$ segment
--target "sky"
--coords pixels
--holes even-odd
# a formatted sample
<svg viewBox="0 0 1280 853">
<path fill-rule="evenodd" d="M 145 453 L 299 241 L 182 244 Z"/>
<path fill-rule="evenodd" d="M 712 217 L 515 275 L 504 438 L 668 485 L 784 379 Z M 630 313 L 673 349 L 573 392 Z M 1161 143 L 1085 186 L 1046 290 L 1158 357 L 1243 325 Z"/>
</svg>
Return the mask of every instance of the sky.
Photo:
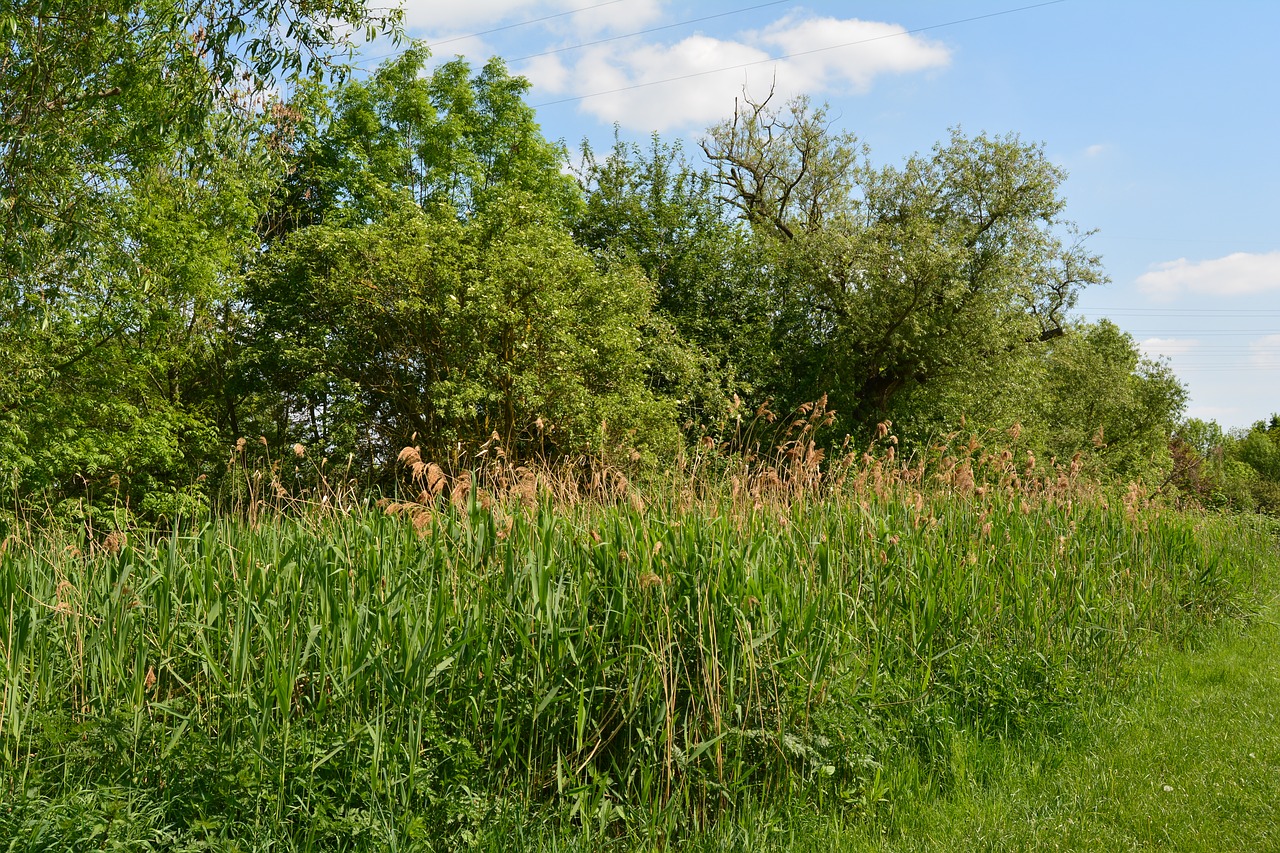
<svg viewBox="0 0 1280 853">
<path fill-rule="evenodd" d="M 1246 427 L 1280 409 L 1280 52 L 1273 43 L 1280 28 L 1280 4 L 1271 0 L 1055 0 L 902 0 L 898 2 L 718 0 L 679 3 L 659 0 L 405 0 L 408 35 L 425 40 L 438 61 L 462 55 L 478 65 L 497 54 L 533 84 L 528 97 L 547 136 L 576 148 L 584 138 L 600 149 L 611 145 L 615 123 L 624 138 L 682 140 L 692 154 L 706 128 L 732 115 L 735 96 L 776 92 L 828 103 L 838 129 L 855 132 L 878 164 L 895 164 L 948 138 L 951 128 L 1019 137 L 1043 145 L 1049 158 L 1067 171 L 1065 215 L 1093 234 L 1088 245 L 1101 254 L 1111 282 L 1082 292 L 1076 313 L 1092 321 L 1106 316 L 1133 335 L 1147 355 L 1166 360 L 1190 391 L 1186 416 L 1216 420 L 1226 428 Z M 375 44 L 365 50 L 367 66 L 387 49 Z"/>
</svg>

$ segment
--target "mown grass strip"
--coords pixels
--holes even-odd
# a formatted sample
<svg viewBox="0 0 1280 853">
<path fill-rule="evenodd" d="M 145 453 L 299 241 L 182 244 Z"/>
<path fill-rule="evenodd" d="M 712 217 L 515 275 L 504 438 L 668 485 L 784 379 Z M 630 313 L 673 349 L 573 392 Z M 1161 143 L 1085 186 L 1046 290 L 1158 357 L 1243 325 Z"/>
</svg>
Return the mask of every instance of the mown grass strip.
<svg viewBox="0 0 1280 853">
<path fill-rule="evenodd" d="M 1107 702 L 1091 710 L 1068 742 L 1023 743 L 985 757 L 966 783 L 949 798 L 900 811 L 889 840 L 868 836 L 860 829 L 830 830 L 841 849 L 1018 851 L 1023 850 L 1135 850 L 1228 851 L 1280 849 L 1280 683 L 1280 604 L 1274 598 L 1255 620 L 1223 624 L 1192 650 L 1164 649 L 1146 663 L 1142 686 L 1120 701 Z"/>
</svg>

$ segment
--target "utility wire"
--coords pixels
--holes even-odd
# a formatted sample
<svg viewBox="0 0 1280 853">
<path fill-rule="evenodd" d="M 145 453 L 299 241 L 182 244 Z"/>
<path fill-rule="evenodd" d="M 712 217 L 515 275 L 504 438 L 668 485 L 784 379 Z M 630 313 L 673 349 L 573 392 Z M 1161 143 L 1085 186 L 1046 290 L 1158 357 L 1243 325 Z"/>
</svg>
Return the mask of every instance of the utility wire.
<svg viewBox="0 0 1280 853">
<path fill-rule="evenodd" d="M 1274 309 L 1212 309 L 1190 308 L 1181 309 L 1175 308 L 1110 308 L 1102 307 L 1084 308 L 1076 307 L 1077 312 L 1092 315 L 1148 316 L 1153 317 L 1161 316 L 1176 317 L 1199 316 L 1207 319 L 1245 317 L 1263 317 L 1280 316 L 1280 308 Z"/>
<path fill-rule="evenodd" d="M 606 2 L 531 19 L 468 34 L 456 36 L 428 43 L 430 47 L 452 43 L 543 22 L 558 18 L 617 4 L 624 0 L 606 0 Z M 395 53 L 366 58 L 358 63 L 354 63 L 355 67 L 365 67 L 369 64 L 398 55 Z"/>
<path fill-rule="evenodd" d="M 910 35 L 1059 4 L 1068 0 L 1048 0 L 1043 2 L 1001 11 L 893 33 L 764 59 L 625 86 L 609 90 L 564 98 L 533 105 L 534 109 L 568 103 L 696 78 L 731 70 L 736 70 L 798 57 Z"/>
<path fill-rule="evenodd" d="M 683 21 L 579 44 L 552 49 L 538 53 L 513 58 L 508 61 L 512 63 L 598 45 L 698 23 L 793 2 L 795 0 L 774 0 L 770 2 Z"/>
<path fill-rule="evenodd" d="M 607 2 L 598 3 L 594 5 L 566 11 L 490 29 L 465 35 L 457 36 L 434 42 L 433 45 L 440 45 L 491 34 L 525 26 L 600 8 L 623 2 L 623 0 L 607 0 Z"/>
</svg>

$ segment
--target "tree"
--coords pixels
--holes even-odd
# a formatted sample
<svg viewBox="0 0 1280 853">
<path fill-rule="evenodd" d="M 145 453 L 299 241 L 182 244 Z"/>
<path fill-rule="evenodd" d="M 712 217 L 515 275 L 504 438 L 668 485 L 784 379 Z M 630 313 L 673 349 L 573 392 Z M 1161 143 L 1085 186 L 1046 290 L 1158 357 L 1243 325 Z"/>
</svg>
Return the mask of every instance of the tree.
<svg viewBox="0 0 1280 853">
<path fill-rule="evenodd" d="M 415 46 L 379 67 L 367 81 L 350 81 L 334 89 L 315 83 L 304 85 L 290 104 L 275 113 L 278 135 L 287 142 L 290 171 L 262 225 L 264 236 L 269 240 L 310 224 L 358 224 L 376 221 L 407 205 L 465 220 L 480 215 L 490 203 L 515 190 L 537 197 L 567 218 L 575 209 L 580 197 L 573 180 L 564 173 L 565 151 L 542 136 L 531 109 L 523 100 L 529 81 L 510 75 L 501 60 L 493 59 L 476 74 L 462 58 L 447 62 L 425 75 L 426 50 Z"/>
<path fill-rule="evenodd" d="M 335 68 L 335 60 L 350 48 L 350 31 L 396 27 L 398 15 L 377 17 L 356 0 L 323 0 L 301 4 L 288 0 L 152 0 L 141 2 L 71 0 L 55 4 L 37 0 L 18 0 L 0 15 L 0 35 L 8 48 L 0 62 L 0 173 L 4 203 L 0 205 L 0 270 L 20 287 L 66 253 L 101 235 L 111 220 L 111 201 L 117 190 L 156 162 L 171 158 L 175 143 L 198 161 L 206 151 L 199 148 L 210 116 L 221 112 L 250 118 L 266 101 L 271 86 L 286 86 L 306 74 L 316 75 Z"/>
<path fill-rule="evenodd" d="M 430 458 L 445 462 L 458 444 L 473 450 L 495 434 L 512 456 L 612 451 L 618 444 L 664 454 L 674 448 L 674 409 L 647 390 L 639 348 L 639 329 L 648 315 L 653 293 L 648 282 L 630 269 L 601 273 L 559 222 L 557 212 L 525 194 L 513 193 L 468 222 L 408 211 L 399 219 L 351 227 L 314 226 L 295 232 L 270 253 L 247 291 L 257 320 L 250 357 L 250 378 L 279 392 L 275 441 L 302 439 L 330 453 L 351 452 L 375 468 L 390 462 L 397 448 L 416 441 Z"/>
<path fill-rule="evenodd" d="M 714 178 L 723 191 L 722 200 L 737 209 L 753 227 L 772 232 L 786 239 L 821 230 L 853 213 L 856 182 L 864 152 L 853 133 L 834 133 L 825 107 L 813 108 L 807 96 L 792 99 L 781 110 L 771 106 L 773 91 L 759 103 L 745 96 L 735 103 L 734 118 L 711 128 L 701 147 L 715 169 Z"/>
<path fill-rule="evenodd" d="M 1163 478 L 1170 467 L 1170 444 L 1186 401 L 1186 391 L 1166 364 L 1143 357 L 1132 337 L 1107 320 L 1069 327 L 1047 350 L 1040 393 L 1032 400 L 1037 419 L 1029 421 L 1033 432 L 1040 434 L 1045 450 L 1064 460 L 1081 451 L 1093 459 L 1101 471 L 1125 477 Z"/>
<path fill-rule="evenodd" d="M 750 232 L 726 216 L 710 176 L 689 164 L 679 145 L 664 145 L 655 135 L 646 148 L 616 139 L 613 148 L 602 158 L 584 144 L 578 174 L 585 200 L 573 226 L 577 241 L 594 254 L 602 269 L 637 266 L 656 288 L 655 315 L 647 325 L 644 343 L 653 388 L 679 402 L 682 423 L 705 430 L 724 416 L 734 392 L 751 397 L 776 369 L 769 349 L 768 289 Z"/>
<path fill-rule="evenodd" d="M 0 464 L 24 496 L 40 490 L 53 502 L 101 494 L 137 509 L 149 494 L 153 510 L 196 480 L 217 427 L 217 390 L 209 382 L 237 276 L 253 246 L 258 202 L 273 166 L 258 132 L 270 89 L 331 68 L 345 49 L 347 28 L 394 25 L 394 18 L 377 18 L 353 0 L 299 4 L 286 0 L 186 0 L 143 3 L 16 0 L 0 16 L 0 258 L 0 356 L 10 368 L 0 380 Z"/>
<path fill-rule="evenodd" d="M 776 377 L 772 395 L 792 404 L 828 393 L 850 429 L 888 417 L 910 421 L 920 415 L 920 398 L 964 397 L 960 389 L 991 385 L 1020 372 L 1018 365 L 1063 331 L 1064 317 L 1082 287 L 1103 280 L 1099 259 L 1089 254 L 1072 225 L 1060 218 L 1065 204 L 1058 193 L 1064 174 L 1047 160 L 1042 149 L 1013 137 L 966 137 L 957 130 L 928 156 L 913 156 L 901 167 L 874 168 L 862 160 L 852 135 L 832 133 L 826 114 L 800 98 L 781 111 L 747 98 L 733 121 L 712 128 L 703 145 L 729 201 L 771 250 L 773 346 L 786 373 Z"/>
<path fill-rule="evenodd" d="M 239 141 L 227 131 L 225 160 L 183 171 L 179 163 L 154 166 L 120 191 L 111 239 L 89 245 L 86 259 L 65 268 L 62 280 L 46 285 L 28 305 L 28 316 L 5 325 L 11 369 L 7 376 L 10 405 L 0 418 L 6 429 L 0 440 L 0 455 L 7 472 L 17 472 L 19 492 L 25 496 L 42 493 L 53 503 L 68 500 L 68 509 L 85 497 L 142 510 L 150 516 L 170 515 L 188 502 L 178 497 L 198 480 L 220 454 L 227 429 L 224 389 L 228 325 L 236 321 L 234 294 L 240 274 L 257 248 L 254 226 L 268 177 L 253 156 L 233 152 Z"/>
</svg>

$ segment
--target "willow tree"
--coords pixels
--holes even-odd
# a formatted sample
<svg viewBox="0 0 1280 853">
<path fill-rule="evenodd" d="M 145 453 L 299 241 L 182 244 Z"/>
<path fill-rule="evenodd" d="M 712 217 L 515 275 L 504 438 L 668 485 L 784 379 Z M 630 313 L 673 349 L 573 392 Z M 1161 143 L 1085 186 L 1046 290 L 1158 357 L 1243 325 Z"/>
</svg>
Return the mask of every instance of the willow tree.
<svg viewBox="0 0 1280 853">
<path fill-rule="evenodd" d="M 1035 349 L 1059 334 L 1081 287 L 1104 280 L 1098 258 L 1088 253 L 1072 224 L 1062 218 L 1064 173 L 1047 159 L 1042 147 L 1011 136 L 966 136 L 958 131 L 928 154 L 910 157 L 902 166 L 874 167 L 854 135 L 836 132 L 826 112 L 799 98 L 781 108 L 748 99 L 739 103 L 734 118 L 711 129 L 702 144 L 725 202 L 736 209 L 771 253 L 773 345 L 785 370 L 774 379 L 773 396 L 794 403 L 828 393 L 851 427 L 889 416 L 927 421 L 943 397 L 963 410 L 995 395 L 1007 377 L 1015 376 Z"/>
</svg>

